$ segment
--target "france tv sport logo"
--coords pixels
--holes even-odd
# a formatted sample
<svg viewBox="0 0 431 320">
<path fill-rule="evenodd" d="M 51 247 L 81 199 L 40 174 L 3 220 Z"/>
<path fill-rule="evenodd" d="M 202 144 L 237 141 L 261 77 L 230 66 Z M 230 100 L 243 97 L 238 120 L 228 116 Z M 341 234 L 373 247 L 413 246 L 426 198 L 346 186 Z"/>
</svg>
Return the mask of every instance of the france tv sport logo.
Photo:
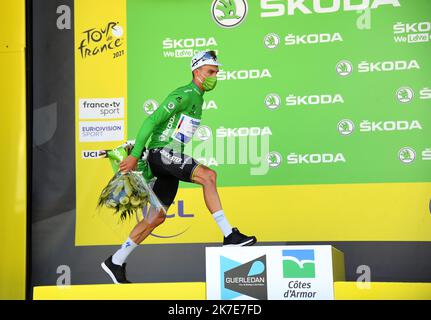
<svg viewBox="0 0 431 320">
<path fill-rule="evenodd" d="M 315 263 L 314 250 L 282 250 L 283 260 L 283 278 L 315 278 Z"/>
<path fill-rule="evenodd" d="M 243 295 L 258 299 L 267 299 L 266 259 L 266 255 L 265 255 L 244 263 L 239 262 L 220 255 L 220 275 L 221 299 L 225 300 L 238 298 Z"/>
</svg>

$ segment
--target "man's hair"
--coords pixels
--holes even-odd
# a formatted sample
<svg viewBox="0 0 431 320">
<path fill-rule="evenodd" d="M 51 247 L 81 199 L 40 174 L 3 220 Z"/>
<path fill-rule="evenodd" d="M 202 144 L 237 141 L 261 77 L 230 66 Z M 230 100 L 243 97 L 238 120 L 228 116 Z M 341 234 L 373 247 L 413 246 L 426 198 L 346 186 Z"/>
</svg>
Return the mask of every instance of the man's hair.
<svg viewBox="0 0 431 320">
<path fill-rule="evenodd" d="M 216 52 L 213 50 L 209 50 L 211 51 L 207 51 L 216 61 L 217 57 Z"/>
</svg>

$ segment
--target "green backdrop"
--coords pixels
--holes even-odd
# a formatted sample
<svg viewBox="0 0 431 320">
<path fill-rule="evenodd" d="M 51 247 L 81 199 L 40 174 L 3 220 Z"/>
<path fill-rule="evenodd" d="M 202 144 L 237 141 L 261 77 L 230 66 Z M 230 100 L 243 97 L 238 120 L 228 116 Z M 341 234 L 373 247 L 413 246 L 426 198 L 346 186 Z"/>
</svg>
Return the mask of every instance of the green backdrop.
<svg viewBox="0 0 431 320">
<path fill-rule="evenodd" d="M 202 125 L 211 128 L 213 136 L 204 143 L 214 143 L 219 128 L 257 128 L 270 130 L 269 151 L 279 154 L 271 158 L 274 164 L 265 175 L 250 175 L 250 168 L 256 166 L 249 162 L 245 164 L 220 164 L 215 167 L 220 176 L 219 185 L 225 186 L 401 182 L 420 182 L 431 181 L 430 140 L 431 111 L 430 88 L 431 62 L 430 23 L 431 1 L 423 0 L 398 1 L 366 10 L 345 11 L 342 0 L 338 11 L 330 13 L 319 13 L 311 1 L 303 1 L 311 13 L 306 14 L 297 9 L 289 15 L 288 1 L 225 1 L 236 6 L 237 19 L 225 19 L 220 21 L 227 24 L 242 21 L 236 27 L 220 26 L 214 17 L 222 16 L 222 12 L 214 8 L 224 4 L 220 1 L 151 1 L 127 0 L 128 42 L 128 138 L 134 138 L 143 120 L 148 116 L 143 107 L 150 99 L 160 103 L 169 92 L 191 80 L 190 53 L 209 48 L 217 50 L 222 65 L 217 88 L 204 96 L 210 108 L 203 111 Z M 274 11 L 266 9 L 264 3 L 284 8 L 285 14 L 272 17 L 261 16 Z M 336 67 L 343 60 L 350 61 L 352 68 L 350 75 L 342 76 L 337 71 L 343 71 L 343 65 Z M 350 120 L 355 127 L 350 134 L 340 134 L 339 125 L 349 128 L 342 120 Z M 405 37 L 422 39 L 422 42 L 400 42 Z M 270 109 L 265 103 L 279 102 L 278 108 Z M 247 3 L 247 13 L 241 21 L 243 4 Z M 322 5 L 328 7 L 337 1 L 320 1 Z M 229 73 L 238 79 L 222 80 Z M 411 102 L 399 102 L 408 97 L 413 92 Z M 350 1 L 355 5 L 369 1 Z M 271 101 L 270 93 L 279 96 Z M 401 152 L 405 146 L 412 149 Z M 191 183 L 181 187 L 194 187 Z M 241 79 L 248 74 L 251 78 Z"/>
</svg>

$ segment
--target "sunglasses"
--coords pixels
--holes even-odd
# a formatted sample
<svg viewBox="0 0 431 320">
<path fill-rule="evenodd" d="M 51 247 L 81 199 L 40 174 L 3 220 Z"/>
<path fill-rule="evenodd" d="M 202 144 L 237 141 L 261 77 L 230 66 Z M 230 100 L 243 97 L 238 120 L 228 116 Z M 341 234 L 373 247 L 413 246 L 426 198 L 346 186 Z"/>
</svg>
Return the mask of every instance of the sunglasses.
<svg viewBox="0 0 431 320">
<path fill-rule="evenodd" d="M 215 51 L 207 51 L 202 57 L 193 62 L 192 67 L 196 66 L 199 61 L 213 60 L 217 62 L 217 59 Z"/>
</svg>

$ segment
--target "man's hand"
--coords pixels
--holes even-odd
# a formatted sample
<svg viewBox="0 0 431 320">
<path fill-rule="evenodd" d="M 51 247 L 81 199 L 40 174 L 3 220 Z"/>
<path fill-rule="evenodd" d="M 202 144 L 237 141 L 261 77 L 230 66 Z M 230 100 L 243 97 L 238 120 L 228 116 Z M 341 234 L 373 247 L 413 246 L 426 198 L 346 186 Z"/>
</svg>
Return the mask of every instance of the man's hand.
<svg viewBox="0 0 431 320">
<path fill-rule="evenodd" d="M 131 155 L 129 155 L 126 159 L 121 162 L 119 167 L 121 172 L 125 173 L 127 172 L 135 169 L 138 161 L 139 160 Z"/>
</svg>

